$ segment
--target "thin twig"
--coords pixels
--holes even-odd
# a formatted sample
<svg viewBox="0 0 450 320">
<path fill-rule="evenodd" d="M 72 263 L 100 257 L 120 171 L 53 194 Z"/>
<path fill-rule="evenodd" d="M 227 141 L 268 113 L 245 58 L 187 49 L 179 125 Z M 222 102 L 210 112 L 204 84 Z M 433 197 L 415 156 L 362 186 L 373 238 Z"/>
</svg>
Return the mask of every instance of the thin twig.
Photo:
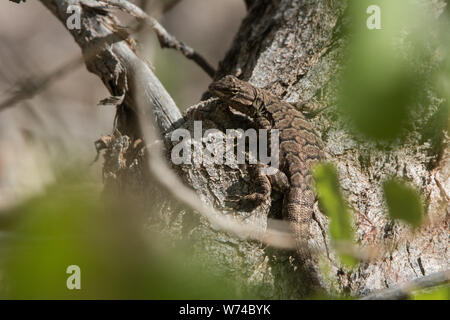
<svg viewBox="0 0 450 320">
<path fill-rule="evenodd" d="M 32 97 L 69 72 L 77 68 L 83 64 L 84 58 L 79 57 L 69 61 L 54 71 L 49 74 L 39 78 L 29 79 L 23 81 L 19 87 L 13 95 L 4 101 L 0 105 L 0 112 L 8 108 L 21 101 L 32 98 Z"/>
<path fill-rule="evenodd" d="M 415 279 L 402 285 L 396 286 L 395 287 L 379 291 L 364 297 L 360 300 L 394 300 L 407 299 L 412 291 L 434 287 L 442 285 L 450 284 L 450 269 L 443 271 L 439 272 L 423 277 Z"/>
<path fill-rule="evenodd" d="M 125 0 L 100 0 L 103 2 L 111 6 L 119 9 L 143 21 L 153 29 L 156 34 L 162 48 L 169 48 L 174 49 L 182 53 L 187 58 L 194 61 L 196 63 L 212 78 L 215 73 L 215 69 L 198 53 L 192 48 L 176 38 L 172 35 L 154 18 L 148 15 L 147 13 L 137 6 Z"/>
</svg>

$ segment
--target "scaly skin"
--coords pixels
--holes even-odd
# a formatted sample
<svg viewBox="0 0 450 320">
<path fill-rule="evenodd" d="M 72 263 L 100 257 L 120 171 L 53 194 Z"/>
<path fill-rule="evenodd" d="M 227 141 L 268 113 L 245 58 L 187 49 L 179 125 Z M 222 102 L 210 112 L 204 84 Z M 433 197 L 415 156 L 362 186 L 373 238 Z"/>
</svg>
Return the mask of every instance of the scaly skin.
<svg viewBox="0 0 450 320">
<path fill-rule="evenodd" d="M 291 222 L 291 227 L 296 239 L 298 258 L 303 269 L 308 272 L 313 285 L 319 285 L 319 283 L 310 251 L 307 245 L 308 239 L 310 238 L 309 225 L 312 221 L 313 208 L 315 197 L 312 188 L 312 180 L 311 169 L 314 164 L 324 158 L 322 142 L 310 123 L 306 121 L 305 117 L 291 105 L 280 100 L 269 92 L 255 87 L 249 83 L 238 79 L 233 76 L 229 75 L 211 84 L 209 90 L 212 94 L 227 103 L 233 108 L 253 118 L 259 128 L 272 129 L 279 129 L 280 137 L 280 170 L 288 177 L 258 177 L 257 181 L 261 186 L 262 191 L 257 194 L 253 194 L 245 197 L 252 200 L 261 201 L 269 196 L 271 187 L 286 191 L 283 202 L 283 216 Z M 279 181 L 288 181 L 288 185 L 279 185 Z"/>
</svg>

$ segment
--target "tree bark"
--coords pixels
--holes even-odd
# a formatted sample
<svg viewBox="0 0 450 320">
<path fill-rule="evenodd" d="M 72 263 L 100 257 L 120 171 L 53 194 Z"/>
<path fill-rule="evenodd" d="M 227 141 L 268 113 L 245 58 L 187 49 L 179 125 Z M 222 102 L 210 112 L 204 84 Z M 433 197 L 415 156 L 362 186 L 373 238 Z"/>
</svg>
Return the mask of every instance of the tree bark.
<svg viewBox="0 0 450 320">
<path fill-rule="evenodd" d="M 314 221 L 309 228 L 319 252 L 317 259 L 318 266 L 327 266 L 323 279 L 328 293 L 363 295 L 448 268 L 448 224 L 450 188 L 450 164 L 448 144 L 445 137 L 439 153 L 433 144 L 422 142 L 420 133 L 409 138 L 406 143 L 387 152 L 374 148 L 374 144 L 353 136 L 337 114 L 333 77 L 340 69 L 345 38 L 341 37 L 345 22 L 342 17 L 346 8 L 346 1 L 311 0 L 247 0 L 248 13 L 229 51 L 219 66 L 215 79 L 227 74 L 234 74 L 258 87 L 264 87 L 288 102 L 327 109 L 310 120 L 322 135 L 329 161 L 334 163 L 338 169 L 341 186 L 352 209 L 358 243 L 362 246 L 381 245 L 389 239 L 390 249 L 382 258 L 360 264 L 355 270 L 348 270 L 340 265 L 329 243 L 327 220 L 316 205 Z M 174 239 L 194 242 L 193 255 L 204 260 L 208 271 L 225 273 L 242 284 L 242 291 L 259 298 L 292 299 L 308 297 L 310 293 L 303 284 L 302 277 L 294 269 L 290 257 L 291 253 L 264 246 L 258 242 L 240 239 L 212 228 L 208 222 L 184 208 L 173 206 L 167 196 L 156 198 L 154 185 L 146 173 L 145 155 L 133 151 L 133 143 L 140 135 L 133 118 L 144 113 L 135 108 L 130 96 L 142 90 L 149 93 L 144 99 L 151 102 L 147 111 L 152 110 L 167 147 L 168 162 L 171 150 L 170 131 L 176 128 L 186 128 L 193 134 L 194 120 L 202 120 L 203 132 L 208 129 L 250 128 L 252 124 L 248 119 L 233 112 L 222 103 L 210 102 L 189 109 L 182 121 L 175 112 L 168 116 L 163 110 L 165 105 L 174 105 L 169 95 L 161 100 L 154 92 L 165 92 L 164 88 L 152 86 L 140 87 L 145 79 L 154 77 L 147 65 L 126 63 L 135 57 L 128 44 L 121 39 L 88 61 L 88 69 L 99 74 L 114 96 L 125 95 L 125 101 L 119 106 L 118 121 L 121 134 L 114 138 L 105 155 L 106 187 L 120 193 L 132 193 L 146 209 L 159 212 L 150 217 L 151 230 L 167 231 Z M 231 195 L 248 194 L 252 187 L 250 174 L 245 166 L 215 165 L 204 161 L 197 165 L 172 166 L 186 184 L 195 190 L 202 200 L 227 214 L 232 208 L 238 221 L 267 226 L 267 217 L 280 218 L 281 194 L 274 193 L 271 205 L 258 207 L 250 212 L 233 207 L 225 200 Z M 427 222 L 412 236 L 410 229 L 400 224 L 394 224 L 388 219 L 381 188 L 382 181 L 392 176 L 404 177 L 422 191 L 427 207 Z M 57 15 L 63 11 L 57 1 L 40 0 Z M 124 80 L 132 74 L 141 73 L 144 68 L 146 74 L 133 84 Z M 101 27 L 88 24 L 90 17 L 86 16 L 86 28 L 106 31 L 102 37 L 110 34 Z M 84 51 L 86 46 L 79 34 L 72 33 Z M 432 120 L 433 114 L 429 114 L 424 121 Z"/>
</svg>

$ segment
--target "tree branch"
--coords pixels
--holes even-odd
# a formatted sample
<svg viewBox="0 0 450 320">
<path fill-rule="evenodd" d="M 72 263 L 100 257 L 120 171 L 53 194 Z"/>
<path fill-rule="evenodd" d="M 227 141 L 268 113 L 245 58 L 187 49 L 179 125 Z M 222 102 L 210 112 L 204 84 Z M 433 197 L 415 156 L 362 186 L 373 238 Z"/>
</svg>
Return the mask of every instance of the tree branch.
<svg viewBox="0 0 450 320">
<path fill-rule="evenodd" d="M 66 63 L 54 71 L 42 77 L 28 79 L 23 82 L 18 83 L 18 87 L 14 94 L 0 104 L 0 112 L 12 106 L 17 103 L 27 99 L 31 98 L 44 89 L 69 72 L 79 67 L 84 61 L 82 58 L 76 58 Z"/>
<path fill-rule="evenodd" d="M 445 285 L 450 283 L 450 270 L 447 270 L 439 272 L 424 277 L 418 278 L 404 284 L 391 288 L 377 292 L 362 298 L 361 300 L 393 300 L 408 299 L 409 295 L 412 291 L 434 287 L 441 285 Z"/>
<path fill-rule="evenodd" d="M 138 114 L 143 116 L 147 119 L 156 122 L 161 132 L 167 132 L 182 120 L 182 116 L 174 101 L 154 74 L 148 64 L 140 59 L 123 36 L 115 18 L 100 9 L 105 9 L 96 2 L 81 0 L 75 3 L 80 7 L 82 25 L 80 30 L 69 30 L 75 40 L 82 49 L 88 69 L 99 76 L 113 96 L 123 96 L 128 107 Z M 67 13 L 69 5 L 74 5 L 74 1 L 60 0 L 40 0 L 65 26 L 69 14 Z M 136 104 L 133 100 L 135 94 L 145 101 L 145 106 L 142 110 L 138 110 Z"/>
<path fill-rule="evenodd" d="M 212 78 L 215 74 L 215 69 L 198 53 L 192 48 L 181 41 L 178 40 L 172 35 L 154 18 L 148 15 L 147 13 L 137 6 L 125 0 L 101 0 L 101 1 L 128 13 L 131 15 L 144 22 L 152 28 L 156 34 L 162 48 L 172 48 L 182 53 L 187 58 L 194 61 L 196 63 Z"/>
</svg>

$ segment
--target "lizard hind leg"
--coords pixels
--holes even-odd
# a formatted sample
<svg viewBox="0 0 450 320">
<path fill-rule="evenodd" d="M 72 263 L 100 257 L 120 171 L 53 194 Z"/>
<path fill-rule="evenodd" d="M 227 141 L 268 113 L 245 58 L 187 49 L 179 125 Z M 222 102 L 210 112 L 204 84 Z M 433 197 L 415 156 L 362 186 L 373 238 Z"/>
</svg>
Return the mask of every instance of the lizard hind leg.
<svg viewBox="0 0 450 320">
<path fill-rule="evenodd" d="M 289 179 L 288 178 L 285 173 L 277 169 L 271 168 L 271 169 L 275 170 L 275 174 L 268 175 L 269 180 L 273 189 L 284 194 L 285 194 L 289 191 L 290 187 Z"/>
<path fill-rule="evenodd" d="M 226 202 L 237 204 L 238 207 L 247 207 L 252 210 L 258 206 L 270 202 L 271 188 L 272 190 L 271 183 L 268 177 L 263 171 L 264 165 L 262 164 L 258 164 L 254 165 L 249 165 L 249 173 L 251 185 L 253 186 L 254 192 L 250 194 L 242 196 L 229 196 Z"/>
<path fill-rule="evenodd" d="M 229 201 L 236 203 L 240 206 L 246 206 L 251 205 L 252 209 L 262 204 L 270 202 L 271 198 L 270 197 L 273 189 L 282 193 L 286 193 L 289 189 L 289 180 L 283 172 L 277 169 L 270 168 L 276 170 L 274 174 L 267 175 L 265 170 L 268 165 L 258 164 L 257 165 L 251 166 L 250 173 L 252 184 L 254 187 L 254 192 L 244 196 L 239 196 L 229 197 Z"/>
</svg>

